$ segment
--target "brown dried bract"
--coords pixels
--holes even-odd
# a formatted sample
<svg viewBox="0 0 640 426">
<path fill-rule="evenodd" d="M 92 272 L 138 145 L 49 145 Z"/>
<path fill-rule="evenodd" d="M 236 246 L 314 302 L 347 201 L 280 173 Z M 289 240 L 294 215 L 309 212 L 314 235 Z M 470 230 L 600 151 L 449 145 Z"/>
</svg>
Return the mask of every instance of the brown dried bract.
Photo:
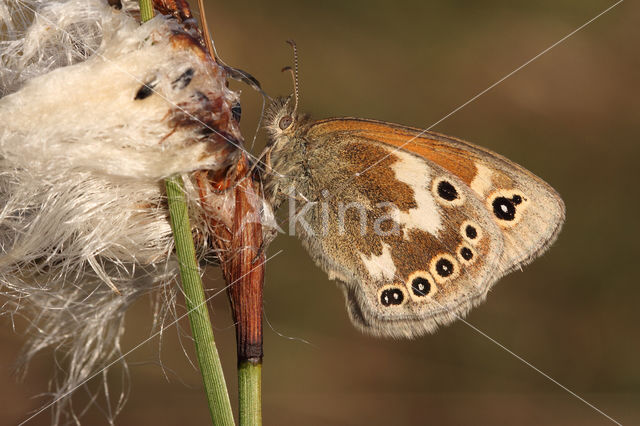
<svg viewBox="0 0 640 426">
<path fill-rule="evenodd" d="M 193 17 L 189 5 L 186 0 L 153 0 L 154 8 L 163 14 L 171 14 L 182 22 Z"/>
</svg>

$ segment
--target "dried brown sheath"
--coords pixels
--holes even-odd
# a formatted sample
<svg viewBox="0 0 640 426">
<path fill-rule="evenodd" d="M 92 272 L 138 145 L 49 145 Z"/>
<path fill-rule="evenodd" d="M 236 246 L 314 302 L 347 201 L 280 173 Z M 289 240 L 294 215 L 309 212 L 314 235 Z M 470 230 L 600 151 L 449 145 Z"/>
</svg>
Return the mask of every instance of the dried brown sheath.
<svg viewBox="0 0 640 426">
<path fill-rule="evenodd" d="M 259 187 L 248 175 L 235 185 L 235 213 L 231 244 L 233 256 L 230 267 L 228 281 L 234 284 L 228 289 L 236 327 L 238 358 L 239 362 L 246 360 L 255 363 L 260 363 L 263 355 L 262 342 L 262 304 L 264 273 L 264 252 L 262 248 L 262 228 L 259 208 L 260 204 L 255 202 L 261 198 Z"/>
</svg>

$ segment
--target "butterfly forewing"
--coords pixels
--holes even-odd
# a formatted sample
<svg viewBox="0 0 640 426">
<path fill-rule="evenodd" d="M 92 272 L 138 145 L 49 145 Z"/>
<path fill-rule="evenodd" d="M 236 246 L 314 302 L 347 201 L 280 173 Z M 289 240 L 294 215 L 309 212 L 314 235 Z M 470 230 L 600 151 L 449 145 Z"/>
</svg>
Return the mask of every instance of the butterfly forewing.
<svg viewBox="0 0 640 426">
<path fill-rule="evenodd" d="M 565 217 L 564 203 L 555 190 L 540 178 L 513 162 L 493 152 L 455 138 L 403 126 L 362 119 L 331 119 L 317 122 L 314 127 L 316 132 L 326 133 L 339 132 L 361 137 L 380 142 L 396 149 L 414 153 L 439 165 L 465 183 L 484 204 L 486 209 L 498 227 L 504 239 L 505 248 L 497 268 L 497 278 L 532 260 L 544 251 L 557 237 Z"/>
<path fill-rule="evenodd" d="M 434 330 L 437 325 L 447 323 L 466 312 L 474 303 L 483 300 L 490 285 L 503 248 L 502 236 L 483 203 L 462 180 L 437 164 L 416 154 L 399 150 L 367 137 L 330 132 L 315 136 L 313 126 L 308 133 L 307 164 L 311 185 L 305 188 L 307 199 L 314 194 L 324 194 L 304 215 L 311 230 L 299 225 L 299 235 L 316 261 L 332 276 L 339 279 L 345 286 L 350 315 L 357 325 L 373 334 L 408 337 Z M 371 164 L 377 164 L 374 168 L 359 174 Z"/>
</svg>

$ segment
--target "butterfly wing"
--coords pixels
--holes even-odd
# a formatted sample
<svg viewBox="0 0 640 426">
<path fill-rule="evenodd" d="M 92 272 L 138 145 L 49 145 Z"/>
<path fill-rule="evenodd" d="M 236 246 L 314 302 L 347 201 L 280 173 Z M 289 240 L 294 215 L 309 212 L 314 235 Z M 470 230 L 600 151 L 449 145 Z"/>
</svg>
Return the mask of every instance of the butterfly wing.
<svg viewBox="0 0 640 426">
<path fill-rule="evenodd" d="M 415 153 L 395 149 L 390 145 L 353 132 L 346 135 L 340 131 L 317 131 L 320 123 L 310 128 L 303 137 L 307 140 L 304 173 L 309 178 L 297 187 L 300 197 L 313 200 L 313 194 L 321 194 L 320 198 L 299 208 L 296 231 L 314 259 L 329 275 L 343 283 L 350 315 L 356 325 L 373 334 L 400 337 L 411 337 L 432 331 L 440 324 L 446 324 L 465 314 L 473 305 L 482 301 L 495 278 L 495 268 L 503 253 L 503 237 L 481 198 L 459 177 L 438 164 Z M 374 163 L 376 172 L 357 174 Z"/>
<path fill-rule="evenodd" d="M 545 251 L 557 237 L 565 218 L 565 207 L 563 201 L 554 189 L 536 175 L 507 159 L 491 151 L 452 137 L 403 126 L 369 120 L 344 118 L 319 121 L 313 127 L 311 132 L 325 134 L 345 134 L 385 144 L 395 149 L 410 152 L 437 164 L 464 182 L 484 204 L 504 238 L 504 250 L 499 262 L 495 265 L 497 278 L 531 261 Z M 377 173 L 374 166 L 366 173 Z"/>
</svg>

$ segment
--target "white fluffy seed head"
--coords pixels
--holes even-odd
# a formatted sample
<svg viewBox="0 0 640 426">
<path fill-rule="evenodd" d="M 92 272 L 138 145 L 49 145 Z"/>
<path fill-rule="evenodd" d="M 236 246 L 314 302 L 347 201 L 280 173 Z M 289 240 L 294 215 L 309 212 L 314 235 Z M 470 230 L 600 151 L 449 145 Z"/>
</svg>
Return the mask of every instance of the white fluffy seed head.
<svg viewBox="0 0 640 426">
<path fill-rule="evenodd" d="M 192 226 L 199 241 L 199 256 L 209 255 L 207 218 L 190 174 L 196 170 L 224 171 L 237 161 L 240 134 L 228 113 L 239 96 L 226 88 L 224 73 L 199 47 L 180 44 L 181 27 L 175 20 L 159 16 L 141 26 L 129 13 L 137 2 L 126 1 L 122 10 L 111 9 L 105 0 L 0 0 L 0 131 L 0 294 L 6 301 L 2 312 L 23 312 L 32 323 L 31 338 L 25 350 L 25 361 L 44 348 L 62 349 L 67 359 L 66 378 L 57 383 L 53 395 L 64 395 L 119 353 L 125 311 L 141 294 L 160 289 L 169 303 L 159 308 L 171 313 L 176 265 L 172 258 L 173 243 L 164 194 L 163 178 L 176 174 L 184 176 Z M 223 194 L 207 194 L 212 204 L 229 207 L 234 202 Z M 230 208 L 222 208 L 219 220 L 228 224 Z M 227 131 L 221 135 L 216 130 L 222 122 Z"/>
</svg>

